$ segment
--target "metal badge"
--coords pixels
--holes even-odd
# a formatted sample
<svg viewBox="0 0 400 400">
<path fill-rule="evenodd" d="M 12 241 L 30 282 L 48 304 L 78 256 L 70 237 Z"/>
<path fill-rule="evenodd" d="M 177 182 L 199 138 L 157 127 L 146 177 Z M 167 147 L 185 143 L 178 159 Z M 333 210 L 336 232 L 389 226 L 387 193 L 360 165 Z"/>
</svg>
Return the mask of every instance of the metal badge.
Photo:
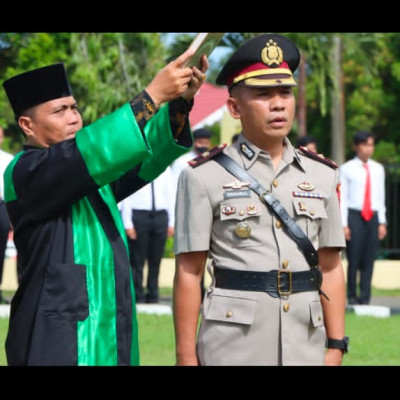
<svg viewBox="0 0 400 400">
<path fill-rule="evenodd" d="M 299 188 L 303 190 L 308 192 L 309 191 L 313 191 L 315 188 L 316 187 L 308 182 L 303 182 L 299 184 L 298 187 Z"/>
<path fill-rule="evenodd" d="M 253 215 L 257 214 L 257 207 L 253 204 L 246 206 L 247 212 L 248 215 Z"/>
<path fill-rule="evenodd" d="M 261 56 L 263 63 L 271 67 L 278 67 L 282 62 L 284 57 L 283 56 L 283 52 L 281 48 L 277 43 L 277 42 L 272 39 L 268 39 L 270 40 L 266 43 L 266 46 L 262 49 Z"/>
<path fill-rule="evenodd" d="M 251 148 L 244 143 L 241 143 L 240 147 L 241 153 L 245 155 L 248 160 L 250 160 L 254 157 L 255 153 Z"/>
<path fill-rule="evenodd" d="M 244 187 L 249 187 L 250 185 L 250 183 L 246 182 L 242 182 L 237 180 L 232 183 L 230 183 L 223 185 L 223 188 L 226 189 L 241 189 Z"/>
<path fill-rule="evenodd" d="M 306 204 L 304 202 L 300 201 L 298 204 L 299 206 L 299 210 L 302 211 L 307 211 Z"/>
<path fill-rule="evenodd" d="M 249 237 L 251 233 L 251 229 L 248 223 L 242 221 L 238 223 L 235 228 L 235 234 L 240 238 L 244 239 Z"/>
<path fill-rule="evenodd" d="M 236 208 L 232 206 L 228 205 L 227 205 L 222 208 L 222 213 L 226 215 L 230 215 L 236 213 Z"/>
</svg>

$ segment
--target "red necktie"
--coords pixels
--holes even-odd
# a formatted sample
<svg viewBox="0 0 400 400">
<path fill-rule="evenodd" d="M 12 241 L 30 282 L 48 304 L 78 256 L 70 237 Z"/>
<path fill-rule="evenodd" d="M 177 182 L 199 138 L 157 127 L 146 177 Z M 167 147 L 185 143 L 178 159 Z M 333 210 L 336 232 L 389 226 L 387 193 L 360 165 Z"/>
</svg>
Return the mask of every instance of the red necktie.
<svg viewBox="0 0 400 400">
<path fill-rule="evenodd" d="M 362 216 L 364 220 L 368 221 L 372 218 L 373 214 L 373 212 L 371 206 L 371 184 L 369 167 L 367 163 L 362 164 L 366 170 L 366 180 L 365 193 L 363 207 L 361 212 L 361 216 Z"/>
</svg>

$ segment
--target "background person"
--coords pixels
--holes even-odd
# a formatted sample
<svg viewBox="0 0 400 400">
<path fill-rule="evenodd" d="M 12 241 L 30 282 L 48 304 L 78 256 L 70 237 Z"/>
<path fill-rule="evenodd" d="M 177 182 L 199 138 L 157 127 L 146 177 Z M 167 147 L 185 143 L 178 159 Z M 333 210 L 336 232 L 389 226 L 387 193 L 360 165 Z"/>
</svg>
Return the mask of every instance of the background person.
<svg viewBox="0 0 400 400">
<path fill-rule="evenodd" d="M 159 303 L 159 288 L 158 281 L 161 261 L 164 253 L 167 237 L 173 237 L 174 231 L 175 181 L 170 166 L 165 171 L 149 184 L 128 197 L 121 202 L 121 213 L 129 245 L 131 265 L 137 303 Z M 146 260 L 148 264 L 148 270 L 146 288 L 146 294 L 143 285 L 143 272 Z"/>
<path fill-rule="evenodd" d="M 379 241 L 385 238 L 387 234 L 387 228 L 385 198 L 385 172 L 382 165 L 371 159 L 375 146 L 375 141 L 373 133 L 360 131 L 353 136 L 353 148 L 356 154 L 354 158 L 346 162 L 340 167 L 341 189 L 341 208 L 343 229 L 346 241 L 346 253 L 348 262 L 347 281 L 347 296 L 348 304 L 369 304 L 371 296 L 371 285 L 374 262 L 376 257 Z M 357 274 L 358 270 L 360 275 L 359 290 L 358 296 Z"/>
<path fill-rule="evenodd" d="M 302 146 L 307 148 L 309 150 L 315 152 L 313 153 L 318 153 L 317 148 L 317 142 L 315 138 L 307 135 L 305 136 L 298 137 L 296 142 L 297 146 L 298 147 Z"/>
<path fill-rule="evenodd" d="M 8 238 L 11 228 L 10 221 L 4 200 L 4 181 L 3 176 L 6 168 L 13 158 L 13 155 L 7 152 L 0 148 L 0 287 L 2 283 L 3 272 Z M 0 289 L 0 304 L 8 304 L 11 302 L 4 297 L 2 292 Z M 4 139 L 4 130 L 0 125 L 0 147 L 2 146 Z"/>
</svg>

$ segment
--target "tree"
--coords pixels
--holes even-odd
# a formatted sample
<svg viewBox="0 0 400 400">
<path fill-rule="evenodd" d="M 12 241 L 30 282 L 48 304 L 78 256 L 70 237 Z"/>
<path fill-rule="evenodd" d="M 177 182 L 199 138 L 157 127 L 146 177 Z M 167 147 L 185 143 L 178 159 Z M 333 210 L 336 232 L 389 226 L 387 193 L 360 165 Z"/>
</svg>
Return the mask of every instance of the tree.
<svg viewBox="0 0 400 400">
<path fill-rule="evenodd" d="M 145 88 L 154 76 L 165 64 L 165 54 L 163 45 L 158 34 L 154 33 L 72 33 L 71 38 L 71 48 L 72 56 L 68 63 L 70 71 L 71 84 L 74 89 L 74 95 L 79 101 L 84 122 L 89 123 L 114 110 Z"/>
</svg>

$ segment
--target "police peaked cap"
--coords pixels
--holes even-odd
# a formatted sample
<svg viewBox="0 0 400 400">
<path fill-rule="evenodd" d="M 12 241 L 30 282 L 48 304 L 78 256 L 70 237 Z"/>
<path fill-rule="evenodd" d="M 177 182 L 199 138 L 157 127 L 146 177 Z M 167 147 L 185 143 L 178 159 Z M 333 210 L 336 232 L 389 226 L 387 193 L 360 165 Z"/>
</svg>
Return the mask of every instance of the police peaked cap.
<svg viewBox="0 0 400 400">
<path fill-rule="evenodd" d="M 228 60 L 220 72 L 216 80 L 217 84 L 231 87 L 237 84 L 242 86 L 255 87 L 292 86 L 298 86 L 293 78 L 293 72 L 297 69 L 300 59 L 300 53 L 296 45 L 289 39 L 280 35 L 274 34 L 264 34 L 248 40 L 239 47 Z"/>
<path fill-rule="evenodd" d="M 64 64 L 58 63 L 52 65 L 29 71 L 13 77 L 5 81 L 3 85 L 13 110 L 16 117 L 20 116 L 21 112 L 29 108 L 48 101 L 64 97 L 72 96 L 72 92 L 68 78 L 65 69 Z"/>
</svg>

